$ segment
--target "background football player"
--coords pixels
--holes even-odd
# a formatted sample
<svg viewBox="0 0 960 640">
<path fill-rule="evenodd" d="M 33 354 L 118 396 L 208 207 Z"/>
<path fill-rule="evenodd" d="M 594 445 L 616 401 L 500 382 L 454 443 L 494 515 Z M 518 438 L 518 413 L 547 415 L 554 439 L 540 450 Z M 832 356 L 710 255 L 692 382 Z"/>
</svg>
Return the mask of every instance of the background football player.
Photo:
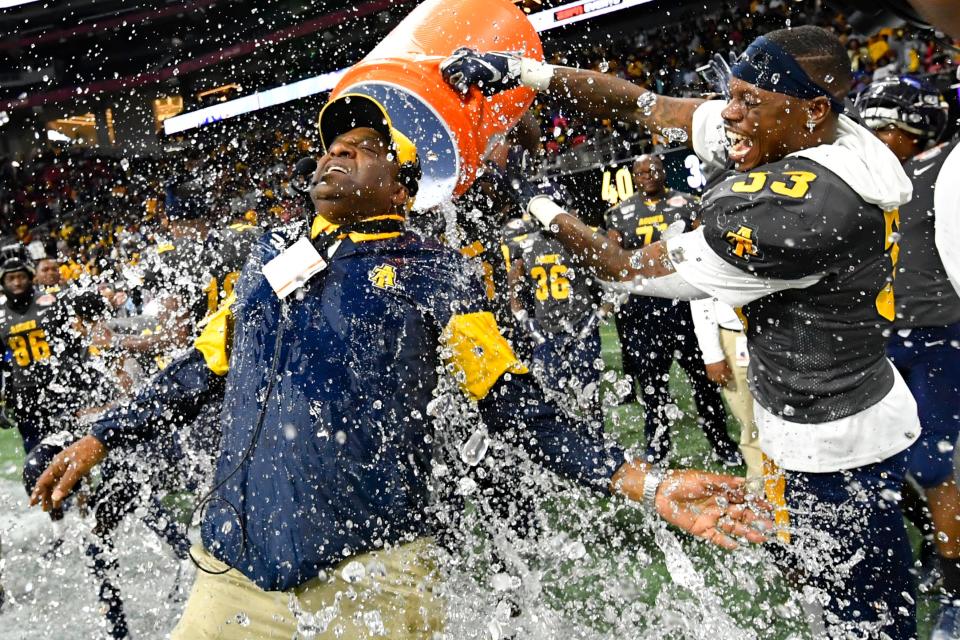
<svg viewBox="0 0 960 640">
<path fill-rule="evenodd" d="M 603 303 L 599 286 L 589 271 L 574 265 L 567 249 L 554 238 L 535 228 L 528 233 L 513 236 L 506 241 L 510 260 L 510 285 L 511 307 L 514 317 L 524 320 L 523 326 L 534 329 L 532 356 L 535 371 L 544 387 L 571 399 L 597 423 L 603 425 L 603 417 L 599 402 L 598 386 L 602 369 L 599 312 Z"/>
<path fill-rule="evenodd" d="M 648 460 L 661 462 L 670 452 L 670 428 L 676 417 L 667 408 L 674 406 L 668 384 L 670 368 L 674 360 L 687 374 L 699 414 L 699 423 L 716 455 L 726 466 L 738 466 L 744 462 L 726 428 L 726 413 L 717 385 L 707 378 L 696 337 L 689 303 L 632 295 L 616 311 L 616 324 L 621 344 L 624 372 L 632 376 L 643 397 Z M 632 168 L 634 183 L 640 187 L 640 191 L 607 211 L 604 216 L 607 235 L 625 249 L 635 250 L 659 240 L 670 225 L 678 222 L 682 230 L 693 229 L 698 207 L 695 196 L 669 190 L 666 186 L 666 173 L 661 159 L 654 154 L 638 157 Z"/>
<path fill-rule="evenodd" d="M 894 279 L 896 318 L 886 351 L 916 397 L 923 433 L 911 450 L 909 473 L 923 489 L 933 522 L 935 546 L 944 599 L 933 639 L 960 638 L 960 609 L 955 604 L 960 598 L 960 493 L 955 482 L 955 446 L 960 430 L 960 299 L 947 278 L 935 242 L 934 188 L 944 162 L 958 141 L 927 148 L 941 137 L 948 124 L 948 105 L 938 91 L 911 77 L 891 78 L 870 85 L 856 99 L 865 124 L 904 162 L 904 169 L 913 182 L 913 198 L 899 209 L 900 252 Z M 936 211 L 936 215 L 960 216 L 959 211 Z"/>
</svg>

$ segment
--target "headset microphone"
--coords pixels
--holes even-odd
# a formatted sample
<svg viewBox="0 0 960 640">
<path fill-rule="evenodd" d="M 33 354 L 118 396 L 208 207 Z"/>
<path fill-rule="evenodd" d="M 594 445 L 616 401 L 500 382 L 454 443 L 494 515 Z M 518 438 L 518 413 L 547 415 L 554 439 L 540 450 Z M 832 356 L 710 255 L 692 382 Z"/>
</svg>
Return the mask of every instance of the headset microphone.
<svg viewBox="0 0 960 640">
<path fill-rule="evenodd" d="M 292 189 L 301 194 L 309 194 L 310 186 L 310 179 L 315 172 L 318 164 L 316 159 L 311 156 L 306 156 L 298 160 L 294 167 L 290 181 L 290 185 Z"/>
</svg>

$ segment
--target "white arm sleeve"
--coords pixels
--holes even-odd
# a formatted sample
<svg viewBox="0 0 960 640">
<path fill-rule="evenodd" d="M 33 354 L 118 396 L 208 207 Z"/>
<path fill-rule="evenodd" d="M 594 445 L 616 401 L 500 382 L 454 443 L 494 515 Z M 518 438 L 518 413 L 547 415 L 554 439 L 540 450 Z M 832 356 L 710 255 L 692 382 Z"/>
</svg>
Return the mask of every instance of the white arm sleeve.
<svg viewBox="0 0 960 640">
<path fill-rule="evenodd" d="M 960 145 L 956 145 L 940 169 L 936 183 L 934 194 L 935 228 L 935 244 L 947 274 L 955 290 L 960 294 L 960 179 Z"/>
<path fill-rule="evenodd" d="M 715 253 L 707 243 L 704 234 L 704 227 L 700 226 L 697 230 L 682 234 L 667 241 L 668 256 L 677 272 L 689 286 L 696 288 L 732 307 L 739 307 L 776 292 L 789 289 L 806 288 L 818 282 L 822 276 L 818 274 L 793 280 L 762 278 L 742 270 L 728 263 Z"/>
<path fill-rule="evenodd" d="M 638 278 L 632 281 L 620 282 L 608 282 L 604 283 L 610 290 L 616 293 L 628 293 L 632 295 L 640 295 L 688 301 L 706 298 L 707 294 L 689 283 L 678 273 L 672 273 L 666 276 L 655 278 Z"/>
<path fill-rule="evenodd" d="M 723 361 L 725 356 L 721 346 L 719 335 L 719 325 L 716 318 L 715 305 L 715 299 L 691 300 L 690 305 L 694 328 L 704 363 L 709 364 Z"/>
<path fill-rule="evenodd" d="M 722 100 L 712 100 L 703 103 L 695 110 L 692 119 L 692 147 L 697 156 L 706 164 L 714 168 L 726 166 L 726 153 L 725 136 L 721 114 L 727 103 Z"/>
</svg>

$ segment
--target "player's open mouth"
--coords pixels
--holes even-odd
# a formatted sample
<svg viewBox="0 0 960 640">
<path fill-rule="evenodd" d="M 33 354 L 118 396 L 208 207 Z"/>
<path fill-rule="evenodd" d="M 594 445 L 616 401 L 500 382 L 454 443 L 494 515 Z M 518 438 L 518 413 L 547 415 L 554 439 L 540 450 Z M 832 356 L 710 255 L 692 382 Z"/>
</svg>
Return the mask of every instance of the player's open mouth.
<svg viewBox="0 0 960 640">
<path fill-rule="evenodd" d="M 741 163 L 753 148 L 754 144 L 753 140 L 728 128 L 725 131 L 728 147 L 728 155 L 731 160 L 736 163 Z"/>
</svg>

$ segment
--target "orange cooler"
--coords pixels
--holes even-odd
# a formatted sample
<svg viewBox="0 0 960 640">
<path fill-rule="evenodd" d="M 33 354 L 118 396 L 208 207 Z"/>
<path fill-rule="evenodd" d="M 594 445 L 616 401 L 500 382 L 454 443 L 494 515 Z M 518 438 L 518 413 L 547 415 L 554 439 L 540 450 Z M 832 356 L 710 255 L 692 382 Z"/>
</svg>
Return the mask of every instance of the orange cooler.
<svg viewBox="0 0 960 640">
<path fill-rule="evenodd" d="M 372 51 L 343 75 L 330 97 L 350 92 L 367 94 L 381 101 L 388 109 L 395 127 L 407 134 L 418 146 L 424 175 L 417 201 L 417 209 L 426 209 L 466 190 L 472 183 L 491 138 L 510 129 L 528 108 L 535 96 L 535 92 L 522 86 L 487 98 L 474 89 L 464 98 L 443 81 L 438 65 L 458 47 L 467 46 L 479 50 L 521 51 L 525 56 L 542 60 L 543 54 L 539 36 L 526 16 L 509 0 L 426 0 L 415 9 Z"/>
</svg>

